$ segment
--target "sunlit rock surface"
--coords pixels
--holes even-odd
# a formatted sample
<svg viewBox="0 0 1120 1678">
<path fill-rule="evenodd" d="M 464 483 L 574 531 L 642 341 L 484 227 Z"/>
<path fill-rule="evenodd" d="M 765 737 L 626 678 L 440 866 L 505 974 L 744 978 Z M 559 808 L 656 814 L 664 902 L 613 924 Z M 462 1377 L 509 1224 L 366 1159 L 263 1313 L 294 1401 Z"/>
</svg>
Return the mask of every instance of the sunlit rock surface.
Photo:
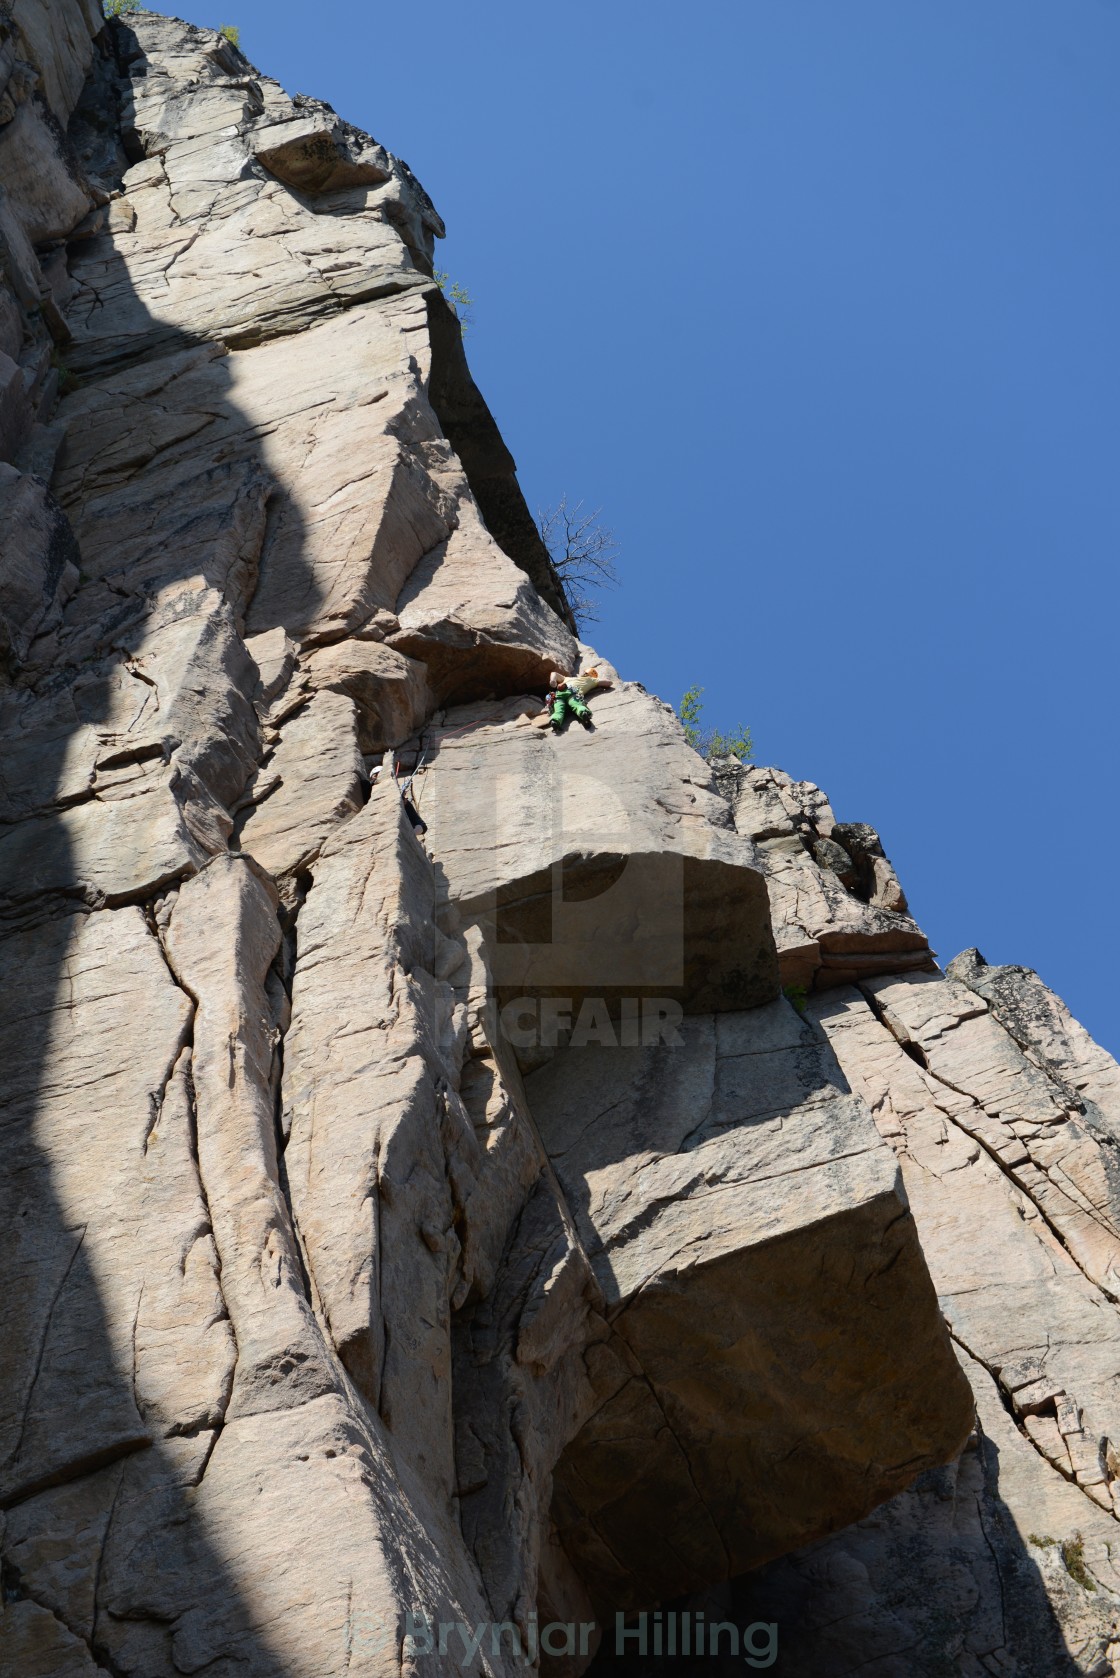
<svg viewBox="0 0 1120 1678">
<path fill-rule="evenodd" d="M 784 1672 L 928 1674 L 1113 1670 L 1117 1331 L 1119 1073 L 1032 974 L 965 956 L 940 973 L 874 830 L 835 819 L 824 794 L 777 771 L 698 758 L 669 708 L 583 645 L 432 270 L 441 219 L 405 164 L 314 98 L 290 98 L 217 33 L 145 11 L 106 24 L 91 0 L 12 0 L 0 10 L 0 1062 L 4 1091 L 0 1407 L 1 1674 L 15 1678 L 445 1674 L 583 1671 L 614 1614 L 684 1599 L 778 1624 Z M 610 679 L 589 732 L 541 728 L 548 673 L 596 666 Z M 548 1620 L 584 1628 L 540 1644 Z"/>
</svg>

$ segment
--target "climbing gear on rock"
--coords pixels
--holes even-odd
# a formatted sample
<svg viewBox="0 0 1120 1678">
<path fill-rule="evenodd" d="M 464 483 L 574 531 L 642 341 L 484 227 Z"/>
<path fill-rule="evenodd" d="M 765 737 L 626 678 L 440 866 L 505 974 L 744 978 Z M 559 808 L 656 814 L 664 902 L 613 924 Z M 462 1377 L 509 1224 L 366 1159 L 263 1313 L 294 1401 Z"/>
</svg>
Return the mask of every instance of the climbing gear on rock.
<svg viewBox="0 0 1120 1678">
<path fill-rule="evenodd" d="M 393 778 L 399 794 L 406 818 L 418 839 L 422 840 L 427 831 L 427 827 L 411 797 L 412 788 L 416 775 L 423 770 L 427 755 L 423 750 L 414 768 L 403 783 L 399 780 L 400 765 L 394 755 L 393 766 Z"/>
<path fill-rule="evenodd" d="M 409 797 L 402 792 L 401 797 L 406 817 L 418 837 L 422 837 L 427 831 L 427 826 Z"/>
</svg>

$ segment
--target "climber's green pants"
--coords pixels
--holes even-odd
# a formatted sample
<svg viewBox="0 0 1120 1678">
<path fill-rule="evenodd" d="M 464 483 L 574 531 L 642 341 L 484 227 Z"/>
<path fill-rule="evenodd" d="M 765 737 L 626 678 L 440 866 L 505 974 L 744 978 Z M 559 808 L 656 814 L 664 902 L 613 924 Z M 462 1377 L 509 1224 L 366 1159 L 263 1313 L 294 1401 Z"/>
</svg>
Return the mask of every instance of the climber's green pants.
<svg viewBox="0 0 1120 1678">
<path fill-rule="evenodd" d="M 555 692 L 552 696 L 550 719 L 551 725 L 555 728 L 562 727 L 568 714 L 581 721 L 590 715 L 590 710 L 582 698 L 573 692 L 566 690 Z"/>
</svg>

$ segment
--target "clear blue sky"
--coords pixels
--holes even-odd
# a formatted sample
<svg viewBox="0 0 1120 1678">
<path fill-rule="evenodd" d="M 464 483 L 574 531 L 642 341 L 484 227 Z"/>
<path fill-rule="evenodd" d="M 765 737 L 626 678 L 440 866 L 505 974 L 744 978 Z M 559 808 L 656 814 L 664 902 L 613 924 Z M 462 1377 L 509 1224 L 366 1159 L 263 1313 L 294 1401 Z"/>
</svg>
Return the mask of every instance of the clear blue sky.
<svg viewBox="0 0 1120 1678">
<path fill-rule="evenodd" d="M 194 22 L 239 24 L 248 56 L 290 88 L 322 97 L 411 163 L 449 225 L 441 262 L 477 299 L 467 350 L 535 508 L 566 493 L 601 508 L 622 543 L 622 588 L 605 599 L 590 638 L 630 676 L 675 703 L 690 682 L 706 687 L 707 722 L 751 724 L 759 758 L 824 786 L 840 818 L 874 823 L 942 960 L 975 943 L 989 960 L 1035 966 L 1104 1044 L 1120 1052 L 1115 666 L 1120 479 L 1120 4 L 1097 0 L 701 0 L 689 10 L 665 0 L 361 4 L 353 0 L 199 0 Z"/>
</svg>

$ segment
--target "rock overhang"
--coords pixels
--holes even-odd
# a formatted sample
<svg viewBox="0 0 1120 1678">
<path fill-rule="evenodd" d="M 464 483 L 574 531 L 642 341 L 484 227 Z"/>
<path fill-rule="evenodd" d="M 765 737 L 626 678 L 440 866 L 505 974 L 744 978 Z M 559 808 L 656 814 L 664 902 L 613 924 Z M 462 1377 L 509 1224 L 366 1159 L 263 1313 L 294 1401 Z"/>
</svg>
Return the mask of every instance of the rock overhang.
<svg viewBox="0 0 1120 1678">
<path fill-rule="evenodd" d="M 666 998 L 688 1014 L 748 1008 L 775 998 L 779 988 L 766 887 L 752 844 L 731 831 L 723 801 L 714 793 L 670 712 L 632 683 L 595 699 L 596 732 L 572 731 L 557 737 L 532 725 L 539 699 L 514 707 L 449 712 L 422 743 L 430 763 L 418 787 L 447 901 L 461 922 L 481 929 L 495 989 L 502 1001 L 522 996 L 568 997 L 576 1010 L 587 999 L 602 999 L 614 1013 L 624 998 Z"/>
<path fill-rule="evenodd" d="M 784 1000 L 754 1010 L 685 1019 L 679 1047 L 565 1048 L 526 1080 L 527 1095 L 604 1299 L 607 1334 L 590 1354 L 597 1404 L 557 1464 L 553 1514 L 562 1542 L 601 1610 L 642 1607 L 749 1569 L 860 1516 L 960 1448 L 971 1424 L 972 1402 L 942 1325 L 896 1162 L 882 1146 L 867 1107 L 851 1093 L 823 1036 Z"/>
</svg>

